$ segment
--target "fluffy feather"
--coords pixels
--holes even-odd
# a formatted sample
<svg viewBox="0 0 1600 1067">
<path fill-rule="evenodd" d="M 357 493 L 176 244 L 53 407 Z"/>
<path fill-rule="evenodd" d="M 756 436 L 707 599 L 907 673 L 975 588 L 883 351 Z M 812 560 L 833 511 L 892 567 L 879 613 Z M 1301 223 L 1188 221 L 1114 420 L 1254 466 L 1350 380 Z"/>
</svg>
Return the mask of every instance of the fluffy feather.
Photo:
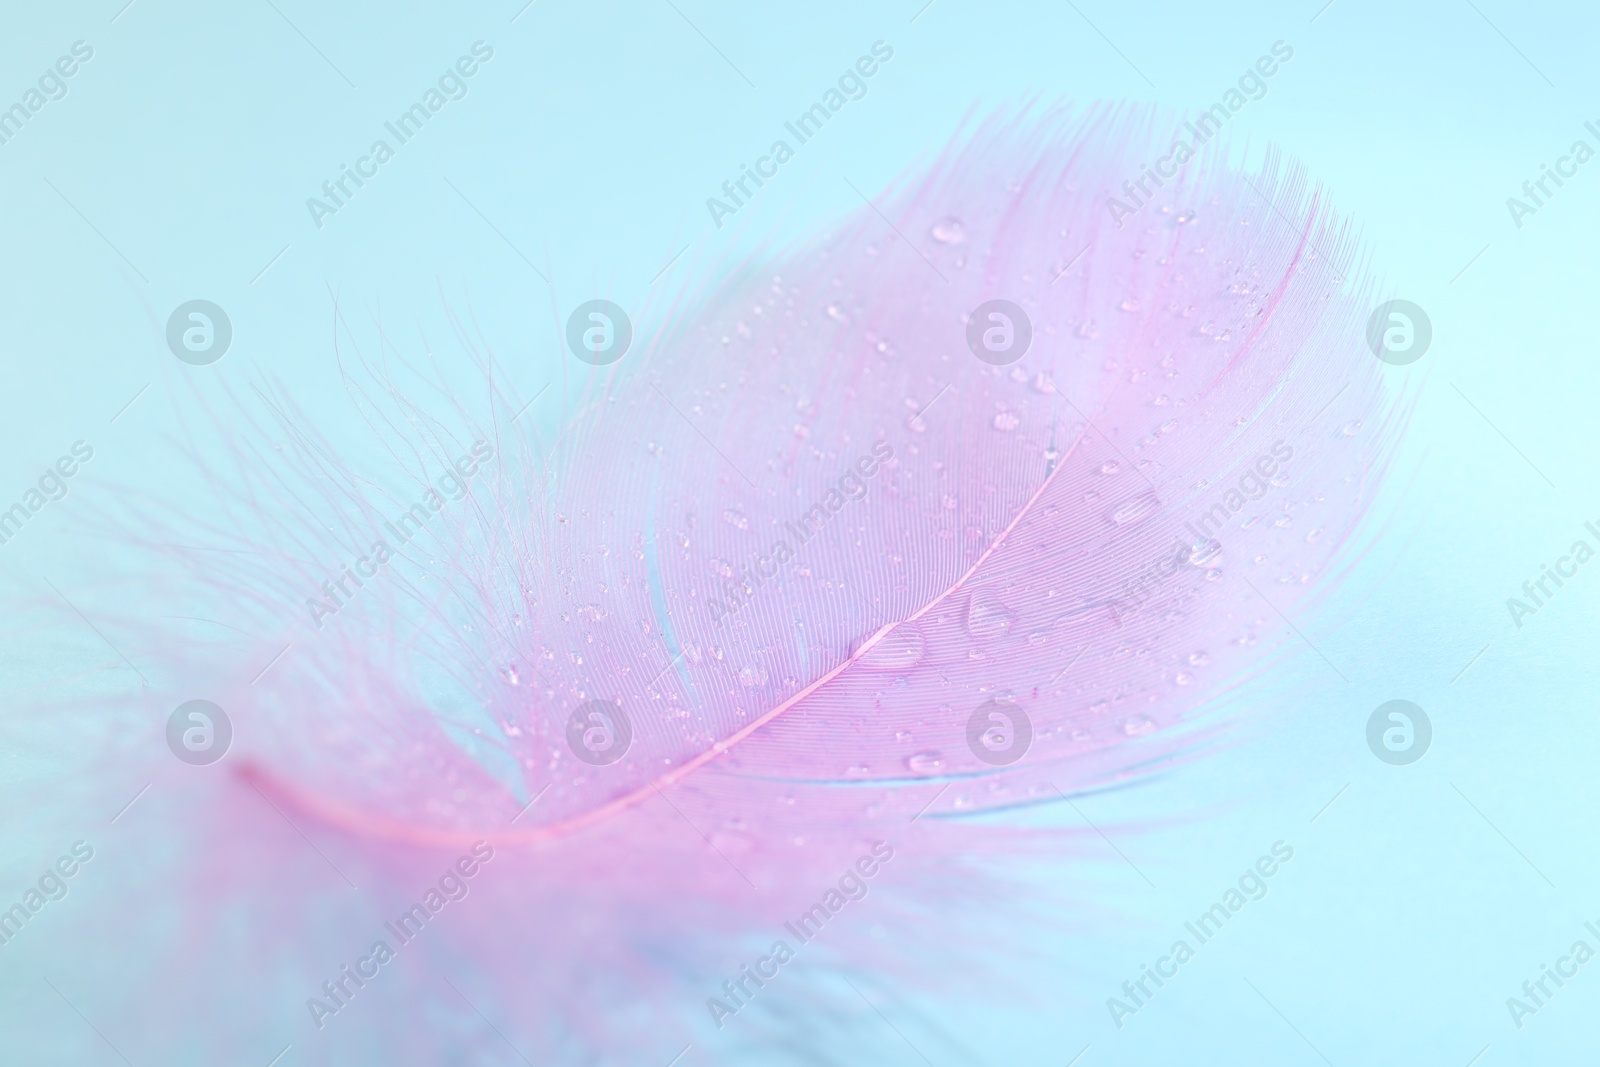
<svg viewBox="0 0 1600 1067">
<path fill-rule="evenodd" d="M 302 1062 L 516 1062 L 665 1062 L 686 1043 L 707 1060 L 742 1061 L 750 1043 L 826 1052 L 839 1034 L 802 1027 L 796 1006 L 826 995 L 802 976 L 712 1025 L 723 982 L 783 938 L 814 966 L 847 954 L 856 967 L 925 982 L 927 954 L 960 955 L 957 941 L 915 951 L 839 936 L 805 948 L 783 931 L 879 841 L 895 850 L 868 887 L 910 922 L 984 893 L 992 861 L 1069 848 L 1065 837 L 970 823 L 962 814 L 1048 801 L 1180 759 L 1227 720 L 1198 714 L 1262 665 L 1262 652 L 1332 587 L 1337 556 L 1359 524 L 1394 433 L 1360 329 L 1366 303 L 1348 232 L 1298 170 L 1276 162 L 1248 176 L 1205 154 L 1117 226 L 1106 204 L 1141 164 L 1143 117 L 1100 112 L 990 122 L 952 144 L 931 170 L 853 213 L 822 239 L 732 277 L 614 366 L 590 371 L 556 440 L 545 442 L 502 401 L 436 418 L 398 389 L 354 390 L 382 435 L 429 482 L 480 439 L 494 453 L 468 489 L 318 628 L 304 599 L 376 541 L 424 488 L 385 496 L 344 468 L 282 395 L 266 396 L 275 422 L 240 428 L 233 469 L 215 474 L 218 500 L 188 532 L 244 554 L 183 553 L 184 567 L 211 566 L 209 614 L 265 634 L 280 626 L 291 651 L 258 682 L 197 648 L 145 642 L 184 688 L 227 707 L 237 726 L 233 753 L 210 772 L 164 765 L 130 832 L 154 851 L 139 931 L 185 1006 L 205 1005 L 203 1034 L 151 1009 L 139 989 L 81 986 L 97 1017 L 135 1048 L 179 1062 L 270 1055 L 287 1043 Z M 315 1026 L 306 1002 L 478 840 L 495 849 L 473 885 L 344 1008 Z M 994 367 L 967 348 L 969 316 L 994 298 L 1022 306 L 1034 335 L 1020 362 Z M 625 757 L 602 767 L 578 760 L 567 727 L 574 710 L 597 699 L 621 706 L 633 733 Z M 1033 740 L 1015 763 L 987 762 L 969 740 L 972 715 L 993 700 L 1021 709 Z M 279 436 L 291 447 L 260 460 L 249 442 Z M 178 871 L 188 891 L 156 893 Z"/>
</svg>

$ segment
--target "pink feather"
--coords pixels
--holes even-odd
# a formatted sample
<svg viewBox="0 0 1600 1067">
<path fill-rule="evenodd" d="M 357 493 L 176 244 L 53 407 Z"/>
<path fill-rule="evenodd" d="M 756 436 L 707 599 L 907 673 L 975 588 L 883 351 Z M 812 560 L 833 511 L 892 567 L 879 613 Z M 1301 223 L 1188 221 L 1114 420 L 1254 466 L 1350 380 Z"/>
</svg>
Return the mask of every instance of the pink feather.
<svg viewBox="0 0 1600 1067">
<path fill-rule="evenodd" d="M 707 1003 L 880 840 L 895 851 L 871 888 L 910 917 L 988 892 L 984 863 L 1065 849 L 1063 837 L 962 821 L 962 814 L 1046 801 L 1178 761 L 1228 722 L 1204 710 L 1263 665 L 1263 652 L 1327 593 L 1389 452 L 1377 366 L 1360 342 L 1368 290 L 1352 275 L 1352 239 L 1299 171 L 1270 160 L 1252 177 L 1204 155 L 1117 227 L 1106 204 L 1143 159 L 1135 118 L 1102 112 L 989 123 L 951 145 L 932 170 L 860 209 L 815 243 L 740 273 L 611 367 L 592 370 L 557 441 L 544 443 L 500 402 L 482 419 L 462 404 L 438 419 L 398 391 L 357 392 L 416 470 L 435 472 L 482 439 L 495 457 L 409 551 L 317 630 L 303 601 L 413 499 L 372 494 L 279 397 L 269 398 L 292 458 L 263 468 L 242 443 L 215 514 L 195 523 L 251 557 L 209 555 L 221 611 L 284 631 L 294 650 L 256 686 L 235 666 L 155 648 L 191 695 L 225 706 L 238 731 L 225 775 L 169 765 L 142 815 L 159 860 L 143 893 L 176 870 L 193 887 L 183 938 L 162 949 L 175 1003 L 209 1005 L 210 1032 L 178 1038 L 134 989 L 84 994 L 135 1048 L 242 1058 L 292 1043 L 303 1062 L 512 1062 L 507 1043 L 535 1062 L 661 1062 L 689 1043 L 708 1061 L 739 1062 L 744 1048 L 789 1034 L 785 1005 L 826 995 L 801 977 L 714 1025 Z M 478 840 L 494 847 L 466 900 L 443 909 L 447 932 L 425 931 L 338 1013 L 313 1026 L 306 1001 Z M 997 298 L 1025 309 L 1033 339 L 1021 361 L 995 367 L 968 350 L 969 316 Z M 588 701 L 615 701 L 631 725 L 632 742 L 617 762 L 592 766 L 569 741 L 569 717 Z M 987 759 L 971 740 L 973 715 L 995 700 L 1025 715 L 1032 742 L 1013 763 Z M 853 965 L 925 984 L 928 956 L 850 940 Z M 217 984 L 183 973 L 211 974 L 248 954 L 251 979 Z M 847 939 L 831 935 L 809 958 L 837 959 Z M 839 1035 L 826 1029 L 803 1039 L 820 1055 Z M 474 366 L 490 364 L 462 330 Z M 262 533 L 243 541 L 241 513 Z"/>
</svg>

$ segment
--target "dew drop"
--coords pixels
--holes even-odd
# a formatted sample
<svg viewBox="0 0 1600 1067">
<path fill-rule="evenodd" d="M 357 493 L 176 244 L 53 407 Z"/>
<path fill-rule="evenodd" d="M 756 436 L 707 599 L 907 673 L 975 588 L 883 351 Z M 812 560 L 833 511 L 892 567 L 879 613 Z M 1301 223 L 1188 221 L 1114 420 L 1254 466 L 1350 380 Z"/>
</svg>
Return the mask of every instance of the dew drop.
<svg viewBox="0 0 1600 1067">
<path fill-rule="evenodd" d="M 1020 424 L 1020 418 L 1013 412 L 1005 411 L 997 414 L 994 418 L 992 424 L 995 429 L 1007 432 L 1015 430 Z"/>
<path fill-rule="evenodd" d="M 758 666 L 750 665 L 743 668 L 739 673 L 738 678 L 741 685 L 747 688 L 756 688 L 765 684 L 767 680 L 767 673 Z"/>
<path fill-rule="evenodd" d="M 1198 650 L 1188 655 L 1188 661 L 1191 666 L 1202 667 L 1210 663 L 1210 654 L 1203 650 Z"/>
<path fill-rule="evenodd" d="M 975 596 L 970 603 L 966 620 L 966 628 L 972 636 L 980 638 L 994 638 L 1008 634 L 1015 624 L 1016 616 L 1005 604 L 991 598 Z"/>
<path fill-rule="evenodd" d="M 1160 501 L 1151 493 L 1145 493 L 1126 502 L 1114 510 L 1110 516 L 1111 521 L 1118 525 L 1127 525 L 1146 518 L 1159 507 Z"/>
<path fill-rule="evenodd" d="M 1345 425 L 1342 429 L 1342 435 L 1349 437 L 1354 436 L 1360 429 L 1362 424 L 1359 420 L 1352 420 Z"/>
<path fill-rule="evenodd" d="M 942 244 L 955 245 L 963 244 L 965 237 L 964 227 L 960 220 L 948 216 L 933 224 L 930 230 L 930 234 L 934 240 Z"/>
<path fill-rule="evenodd" d="M 748 530 L 750 525 L 748 518 L 742 513 L 735 509 L 726 509 L 722 514 L 722 519 L 739 530 Z"/>
<path fill-rule="evenodd" d="M 517 686 L 521 683 L 516 666 L 513 664 L 505 667 L 499 673 L 503 680 L 512 686 Z"/>
<path fill-rule="evenodd" d="M 1122 727 L 1124 733 L 1130 737 L 1147 735 L 1154 732 L 1157 728 L 1156 723 L 1147 717 L 1142 715 L 1131 717 L 1123 722 Z"/>
<path fill-rule="evenodd" d="M 945 762 L 943 755 L 938 751 L 930 751 L 914 754 L 907 759 L 907 768 L 915 773 L 926 775 L 936 774 L 944 768 Z"/>
<path fill-rule="evenodd" d="M 926 648 L 926 641 L 921 631 L 913 624 L 906 624 L 896 628 L 865 652 L 856 663 L 865 670 L 895 671 L 907 669 L 914 666 L 921 660 Z"/>
</svg>

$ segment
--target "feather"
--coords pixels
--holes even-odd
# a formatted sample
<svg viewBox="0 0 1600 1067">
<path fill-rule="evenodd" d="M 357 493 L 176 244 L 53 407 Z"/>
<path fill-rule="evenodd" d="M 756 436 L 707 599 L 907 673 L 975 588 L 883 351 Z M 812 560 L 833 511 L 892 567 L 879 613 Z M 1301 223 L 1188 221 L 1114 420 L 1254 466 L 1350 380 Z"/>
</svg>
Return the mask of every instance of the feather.
<svg viewBox="0 0 1600 1067">
<path fill-rule="evenodd" d="M 916 921 L 995 891 L 996 863 L 1069 850 L 1070 838 L 962 816 L 1046 802 L 1183 761 L 1230 722 L 1214 710 L 1330 591 L 1398 433 L 1359 330 L 1367 300 L 1349 233 L 1301 171 L 1273 157 L 1252 177 L 1210 151 L 1131 204 L 1122 182 L 1139 174 L 1147 117 L 1104 110 L 991 120 L 952 142 L 938 161 L 801 247 L 743 267 L 607 367 L 584 367 L 558 434 L 547 442 L 503 400 L 435 415 L 390 379 L 352 387 L 379 436 L 422 477 L 411 491 L 376 492 L 280 393 L 263 390 L 267 423 L 235 411 L 234 466 L 192 529 L 241 550 L 209 579 L 211 610 L 281 635 L 292 650 L 258 682 L 211 656 L 146 641 L 142 652 L 229 711 L 237 738 L 218 775 L 168 768 L 142 831 L 192 889 L 191 937 L 159 950 L 168 967 L 210 973 L 247 953 L 258 961 L 255 980 L 229 986 L 178 979 L 223 1022 L 207 1037 L 173 1038 L 128 993 L 87 996 L 136 1046 L 235 1057 L 291 1043 L 305 1062 L 514 1062 L 664 1062 L 687 1043 L 707 1059 L 741 1062 L 749 1044 L 834 1049 L 840 1032 L 802 1027 L 795 1005 L 828 1003 L 814 980 L 790 979 L 778 997 L 741 978 L 743 966 L 820 967 L 843 950 L 831 924 L 861 924 L 866 894 Z M 446 933 L 388 926 L 468 856 L 478 871 L 434 914 Z M 853 967 L 926 984 L 925 959 L 866 940 L 851 941 Z M 367 988 L 336 984 L 381 939 L 394 951 Z M 489 359 L 463 328 L 466 362 L 492 378 Z M 248 442 L 277 436 L 292 447 L 267 459 Z"/>
</svg>

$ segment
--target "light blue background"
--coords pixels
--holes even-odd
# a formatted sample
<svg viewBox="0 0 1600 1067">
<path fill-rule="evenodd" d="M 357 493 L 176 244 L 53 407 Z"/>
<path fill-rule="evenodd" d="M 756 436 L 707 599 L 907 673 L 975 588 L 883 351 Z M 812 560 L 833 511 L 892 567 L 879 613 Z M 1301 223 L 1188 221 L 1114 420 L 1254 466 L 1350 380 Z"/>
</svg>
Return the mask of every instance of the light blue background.
<svg viewBox="0 0 1600 1067">
<path fill-rule="evenodd" d="M 79 38 L 96 56 L 0 153 L 0 498 L 13 498 L 78 437 L 97 448 L 92 473 L 0 550 L 0 569 L 27 590 L 85 550 L 81 510 L 119 485 L 167 491 L 163 439 L 191 399 L 277 377 L 331 426 L 352 419 L 333 365 L 333 292 L 352 321 L 378 311 L 396 333 L 446 336 L 445 304 L 475 316 L 517 396 L 558 385 L 531 417 L 556 426 L 575 387 L 559 334 L 568 308 L 597 295 L 633 308 L 640 338 L 660 324 L 682 286 L 763 246 L 786 244 L 860 205 L 845 179 L 870 194 L 935 153 L 969 112 L 1026 100 L 1125 100 L 1203 109 L 1280 38 L 1296 55 L 1231 125 L 1235 152 L 1254 161 L 1269 141 L 1305 163 L 1363 235 L 1386 290 L 1422 304 L 1434 321 L 1434 348 L 1420 364 L 1384 371 L 1417 408 L 1372 520 L 1373 549 L 1336 601 L 1301 629 L 1350 680 L 1346 685 L 1306 650 L 1284 657 L 1274 683 L 1235 698 L 1259 717 L 1236 746 L 1140 787 L 1077 801 L 1139 871 L 1087 832 L 1080 855 L 1040 877 L 1075 928 L 1033 935 L 1048 960 L 1010 963 L 886 1011 L 935 1063 L 1064 1064 L 1088 1045 L 1080 1063 L 1468 1064 L 1565 1063 L 1594 1044 L 1600 963 L 1592 963 L 1518 1033 L 1504 1001 L 1600 917 L 1592 666 L 1600 573 L 1589 567 L 1519 631 L 1503 603 L 1600 516 L 1591 452 L 1598 403 L 1592 322 L 1600 162 L 1592 162 L 1519 231 L 1504 207 L 1508 197 L 1598 121 L 1591 9 L 1485 0 L 1397 7 L 1368 0 L 1282 5 L 962 3 L 746 5 L 564 2 L 439 5 L 204 4 L 113 0 L 15 8 L 0 39 L 0 102 L 14 99 Z M 1270 887 L 1119 1033 L 1104 1002 L 1278 838 L 1297 851 Z M 703 203 L 879 38 L 896 55 L 734 222 L 715 230 Z M 479 38 L 496 56 L 323 230 L 312 226 L 304 202 Z M 236 334 L 225 361 L 198 372 L 172 360 L 161 334 L 169 311 L 196 296 L 227 308 Z M 1417 701 L 1434 720 L 1434 749 L 1413 767 L 1383 766 L 1364 747 L 1366 715 L 1394 696 Z M 860 1062 L 922 1062 L 888 1030 Z M 8 1016 L 6 1029 L 77 1025 L 64 1014 Z M 35 852 L 0 857 L 7 885 L 30 877 Z M 0 989 L 32 983 L 0 962 Z M 148 382 L 150 390 L 112 426 L 108 420 Z M 1054 808 L 1041 821 L 1083 826 Z"/>
</svg>

